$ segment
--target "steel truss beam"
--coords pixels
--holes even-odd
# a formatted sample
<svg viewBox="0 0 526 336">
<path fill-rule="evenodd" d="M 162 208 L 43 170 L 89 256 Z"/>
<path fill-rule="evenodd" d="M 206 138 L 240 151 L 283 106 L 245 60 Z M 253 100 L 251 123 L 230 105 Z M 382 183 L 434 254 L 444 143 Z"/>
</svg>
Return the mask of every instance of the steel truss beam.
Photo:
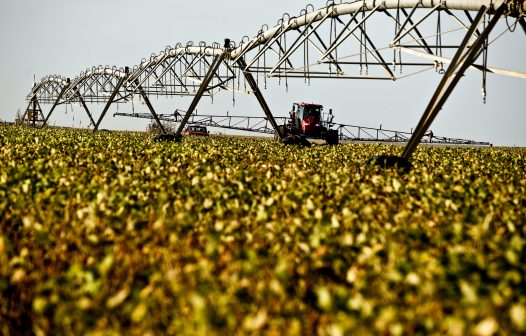
<svg viewBox="0 0 526 336">
<path fill-rule="evenodd" d="M 283 137 L 283 135 L 277 124 L 273 115 L 265 100 L 263 95 L 259 89 L 257 83 L 249 70 L 244 70 L 243 73 L 249 84 L 266 116 L 270 122 L 275 132 L 281 140 Z M 242 69 L 246 69 L 246 63 L 243 58 L 239 58 L 237 62 Z"/>
<path fill-rule="evenodd" d="M 378 62 L 386 71 L 390 77 L 392 79 L 396 79 L 396 77 L 389 67 L 380 53 L 376 48 L 373 42 L 364 29 L 361 25 L 358 25 L 358 23 L 355 18 L 353 21 L 356 23 L 368 44 L 371 46 L 372 50 L 372 54 L 373 56 Z M 359 44 L 363 45 L 361 40 Z M 364 46 L 367 50 L 368 48 Z M 344 22 L 338 21 L 342 23 Z M 354 37 L 358 39 L 356 36 Z M 339 20 L 339 18 L 336 19 Z"/>
<path fill-rule="evenodd" d="M 326 14 L 321 21 L 320 20 L 314 28 L 312 20 L 301 33 L 289 49 L 281 58 L 276 64 L 270 72 L 270 75 L 286 61 L 300 46 L 303 43 L 313 34 L 320 25 L 324 23 L 329 16 L 329 14 Z M 308 33 L 309 28 L 312 29 Z M 313 20 L 314 22 L 314 17 Z"/>
<path fill-rule="evenodd" d="M 237 60 L 242 57 L 249 60 L 250 72 L 274 77 L 287 76 L 288 72 L 295 75 L 290 78 L 300 77 L 307 78 L 315 72 L 310 69 L 313 64 L 304 64 L 303 74 L 292 67 L 291 58 L 292 54 L 297 52 L 300 44 L 311 45 L 323 54 L 318 60 L 318 64 L 328 63 L 338 66 L 337 73 L 344 78 L 360 78 L 358 76 L 344 72 L 339 65 L 351 65 L 331 53 L 350 36 L 357 38 L 353 31 L 359 29 L 365 39 L 360 45 L 365 47 L 364 55 L 371 53 L 392 79 L 396 79 L 380 50 L 375 47 L 372 36 L 366 32 L 363 25 L 376 12 L 384 12 L 390 15 L 387 11 L 393 9 L 401 10 L 406 16 L 405 20 L 401 23 L 397 21 L 397 27 L 393 41 L 400 42 L 402 38 L 414 32 L 418 37 L 413 39 L 424 47 L 428 54 L 432 54 L 431 47 L 425 40 L 418 27 L 434 13 L 443 10 L 452 15 L 451 10 L 467 11 L 477 9 L 482 5 L 487 6 L 491 12 L 496 5 L 507 3 L 506 15 L 518 16 L 525 12 L 526 2 L 518 0 L 511 3 L 506 0 L 455 0 L 446 2 L 431 0 L 386 0 L 381 3 L 371 0 L 337 4 L 331 4 L 326 7 L 285 20 L 273 28 L 261 32 L 247 43 L 231 50 L 224 58 L 234 60 L 233 64 L 237 64 Z M 191 72 L 200 81 L 200 77 L 194 70 L 194 66 L 209 57 L 218 55 L 222 50 L 216 46 L 208 47 L 202 44 L 197 47 L 189 45 L 166 50 L 157 56 L 152 56 L 149 61 L 143 62 L 129 77 L 128 83 L 133 83 L 139 76 L 144 92 L 149 95 L 184 95 L 166 88 L 172 86 L 164 76 L 169 73 L 176 75 L 172 79 L 180 84 L 187 94 L 188 90 L 180 77 Z M 323 23 L 336 20 L 342 22 L 340 18 L 349 14 L 351 18 L 333 41 L 326 45 L 320 35 Z M 276 43 L 280 50 L 277 62 L 265 70 L 251 66 L 268 52 L 279 53 L 271 47 Z M 301 32 L 292 45 L 284 49 L 280 41 L 285 34 L 294 31 Z M 103 69 L 99 67 L 87 72 L 84 76 L 86 80 L 95 73 L 103 72 L 107 74 L 114 73 L 116 69 Z M 101 78 L 96 77 L 88 87 L 95 97 L 98 94 L 93 89 L 93 85 L 104 86 L 110 82 L 110 77 L 104 83 L 100 82 Z M 427 10 L 418 20 L 412 21 L 416 10 Z M 230 76 L 222 81 L 218 75 L 220 82 L 216 87 L 224 89 L 224 83 L 232 79 Z M 244 57 L 244 55 L 253 50 L 259 50 L 254 58 Z M 308 38 L 314 35 L 322 47 L 320 48 Z M 290 68 L 277 71 L 285 61 Z M 183 65 L 179 76 L 173 67 Z M 160 77 L 156 72 L 161 65 L 164 69 Z M 144 84 L 152 77 L 154 86 Z M 127 94 L 133 94 L 136 90 L 129 92 L 130 85 L 126 84 Z M 418 66 L 416 62 L 402 63 L 404 65 Z M 325 78 L 322 74 L 318 73 L 314 78 Z M 358 21 L 358 13 L 363 13 L 362 19 Z M 435 45 L 441 49 L 449 46 L 443 45 Z M 326 78 L 334 78 L 330 71 Z M 190 62 L 186 61 L 187 56 L 193 57 Z M 91 98 L 100 102 L 102 98 Z M 409 15 L 405 9 L 410 9 Z M 82 94 L 86 102 L 87 97 Z M 457 48 L 456 44 L 450 47 Z"/>
<path fill-rule="evenodd" d="M 37 97 L 36 98 L 36 94 L 29 102 L 27 107 L 22 117 L 22 121 L 31 124 L 35 127 L 37 122 L 41 122 L 45 119 L 44 118 L 40 104 Z M 27 116 L 27 121 L 26 119 Z"/>
<path fill-rule="evenodd" d="M 443 5 L 440 4 L 434 7 L 415 23 L 412 23 L 412 26 L 410 27 L 405 31 L 403 31 L 403 27 L 401 28 L 399 33 L 392 42 L 393 45 L 400 41 L 400 40 L 413 30 L 415 30 L 420 23 L 421 23 L 437 10 L 437 9 Z M 411 20 L 411 16 L 407 16 L 407 21 L 412 22 Z"/>
<path fill-rule="evenodd" d="M 469 41 L 476 33 L 476 29 L 482 21 L 488 9 L 485 6 L 480 9 L 445 74 L 438 86 L 437 90 L 431 99 L 411 138 L 402 155 L 403 158 L 408 160 L 418 145 L 422 137 L 429 127 L 441 109 L 467 69 L 478 57 L 482 51 L 484 44 L 490 33 L 508 6 L 504 4 L 498 8 L 493 17 L 485 29 L 476 39 L 474 43 L 469 46 Z"/>
<path fill-rule="evenodd" d="M 519 23 L 521 26 L 525 34 L 526 34 L 526 21 L 523 16 L 519 21 Z"/>
<path fill-rule="evenodd" d="M 124 83 L 127 79 L 127 77 L 129 70 L 127 66 L 125 70 L 126 75 L 121 78 L 120 79 L 117 84 L 115 88 L 111 94 L 99 118 L 94 127 L 93 132 L 96 132 L 98 129 L 102 120 L 106 114 L 112 104 L 115 100 L 115 98 L 117 95 L 120 89 Z"/>
<path fill-rule="evenodd" d="M 339 4 L 332 4 L 326 7 L 310 13 L 293 18 L 257 36 L 244 45 L 237 48 L 232 51 L 230 57 L 235 58 L 255 48 L 261 44 L 265 44 L 271 37 L 275 35 L 276 30 L 283 30 L 284 25 L 287 25 L 286 31 L 296 30 L 299 27 L 304 26 L 311 22 L 314 18 L 319 17 L 313 21 L 319 20 L 328 12 L 334 12 L 333 16 L 341 16 L 349 14 L 354 14 L 363 10 L 373 8 L 379 11 L 402 8 L 414 8 L 418 6 L 421 8 L 432 8 L 436 6 L 440 3 L 444 9 L 455 10 L 460 10 L 477 11 L 483 6 L 492 10 L 503 4 L 507 4 L 508 10 L 507 15 L 516 16 L 523 15 L 526 10 L 526 1 L 517 1 L 512 5 L 509 0 L 475 0 L 471 1 L 465 0 L 450 0 L 446 2 L 442 2 L 430 0 L 386 0 L 381 2 L 378 8 L 376 8 L 378 2 L 375 0 L 365 0 Z"/>
<path fill-rule="evenodd" d="M 238 130 L 273 135 L 275 132 L 267 117 L 242 116 L 232 115 L 202 115 L 192 114 L 191 118 L 188 120 L 188 124 L 218 128 Z M 361 142 L 377 142 L 400 143 L 407 142 L 413 133 L 386 129 L 360 126 L 337 123 L 332 123 L 334 129 L 338 130 L 340 140 L 356 141 Z M 483 142 L 457 138 L 443 137 L 434 135 L 432 138 L 425 136 L 422 138 L 422 142 L 434 144 L 470 145 L 483 146 L 491 146 L 490 142 Z M 173 114 L 158 114 L 159 119 L 164 121 L 177 123 L 182 119 L 185 112 L 176 110 Z M 147 119 L 154 119 L 150 113 L 123 113 L 117 112 L 113 116 L 120 116 Z M 286 124 L 290 121 L 290 117 L 274 117 L 282 124 Z"/>
<path fill-rule="evenodd" d="M 57 96 L 61 93 L 63 87 L 68 85 L 66 79 L 55 75 L 45 76 L 39 83 L 33 85 L 33 88 L 27 96 L 28 102 L 32 100 L 35 96 L 40 103 L 45 104 L 53 104 L 56 100 Z"/>
<path fill-rule="evenodd" d="M 135 83 L 138 88 L 137 82 L 141 87 L 144 83 L 158 67 L 166 61 L 166 58 L 163 58 L 161 62 L 157 63 L 149 73 L 143 78 L 141 82 L 138 82 L 140 77 L 148 68 L 141 69 L 139 73 L 133 75 L 130 79 L 131 83 Z M 189 92 L 186 86 L 172 68 L 184 55 L 179 55 L 171 60 L 167 65 L 162 66 L 166 68 L 159 77 L 164 77 L 171 69 L 175 78 L 181 85 L 181 86 L 185 88 L 186 92 Z M 126 89 L 129 90 L 129 85 Z M 161 82 L 158 79 L 157 82 Z"/>
<path fill-rule="evenodd" d="M 90 120 L 91 125 L 95 125 L 95 122 L 88 108 L 86 103 L 83 98 L 77 90 L 78 89 L 74 88 L 75 92 L 76 90 L 77 100 L 78 98 L 81 104 L 88 116 Z"/>
<path fill-rule="evenodd" d="M 61 99 L 69 87 L 70 85 L 70 80 L 68 77 L 67 82 L 67 84 L 63 87 L 60 93 L 57 97 L 54 103 L 47 116 L 46 116 L 42 125 L 42 128 L 46 126 L 49 119 L 54 110 L 59 103 Z"/>
<path fill-rule="evenodd" d="M 215 57 L 213 62 L 205 76 L 200 86 L 198 91 L 194 97 L 187 111 L 176 132 L 176 137 L 180 137 L 184 128 L 188 121 L 194 110 L 197 106 L 204 93 L 208 90 L 208 85 L 212 79 L 215 75 L 215 73 L 221 64 L 225 57 L 225 51 Z"/>
<path fill-rule="evenodd" d="M 82 73 L 72 81 L 72 84 L 65 95 L 63 101 L 69 103 L 79 101 L 79 95 L 82 97 L 85 103 L 106 103 L 108 97 L 115 89 L 120 79 L 127 76 L 124 69 L 120 70 L 115 67 L 101 67 L 95 68 Z M 128 95 L 124 92 L 122 92 L 119 101 L 125 99 Z"/>
<path fill-rule="evenodd" d="M 356 17 L 359 12 L 357 11 L 353 16 L 345 28 L 341 33 L 329 47 L 321 57 L 322 61 L 339 46 L 357 29 L 363 24 L 364 24 L 369 17 L 377 11 L 380 5 L 378 5 L 364 17 L 361 21 L 357 23 L 355 27 L 349 30 L 349 25 L 355 21 Z"/>
<path fill-rule="evenodd" d="M 188 124 L 220 128 L 230 129 L 267 134 L 275 134 L 273 127 L 269 124 L 269 120 L 265 117 L 238 116 L 232 115 L 204 115 L 192 114 L 191 118 L 188 120 Z M 159 119 L 168 122 L 180 122 L 183 118 L 182 111 L 177 110 L 172 114 L 159 114 Z M 115 113 L 114 116 L 119 116 L 148 119 L 153 119 L 150 113 Z M 281 121 L 284 125 L 288 119 L 284 117 L 276 117 L 275 119 Z"/>
<path fill-rule="evenodd" d="M 418 28 L 413 22 L 411 18 L 411 14 L 408 15 L 405 9 L 401 7 L 401 12 L 405 15 L 407 19 L 405 22 L 408 22 L 413 25 L 413 29 L 416 34 L 418 38 L 413 37 L 411 30 L 407 31 L 407 35 L 411 36 L 414 40 L 430 54 L 434 54 L 433 53 L 431 49 L 425 40 L 423 36 Z M 392 18 L 397 24 L 399 23 L 390 13 L 386 11 L 386 15 Z M 402 26 L 399 30 L 401 32 L 403 28 Z M 392 46 L 394 46 L 392 42 Z"/>
<path fill-rule="evenodd" d="M 22 115 L 22 120 L 25 120 L 27 114 L 28 114 L 32 104 L 33 106 L 33 110 L 34 110 L 36 103 L 35 105 L 35 101 L 38 105 L 38 98 L 36 97 L 36 93 L 33 95 L 32 95 L 31 99 L 28 99 L 28 103 L 25 111 L 24 112 L 23 117 Z M 35 83 L 33 87 L 37 86 L 36 85 Z"/>
<path fill-rule="evenodd" d="M 144 91 L 142 87 L 139 83 L 138 79 L 136 79 L 135 82 L 140 93 L 149 110 L 163 134 L 167 133 L 164 127 L 158 117 L 147 95 Z"/>
</svg>

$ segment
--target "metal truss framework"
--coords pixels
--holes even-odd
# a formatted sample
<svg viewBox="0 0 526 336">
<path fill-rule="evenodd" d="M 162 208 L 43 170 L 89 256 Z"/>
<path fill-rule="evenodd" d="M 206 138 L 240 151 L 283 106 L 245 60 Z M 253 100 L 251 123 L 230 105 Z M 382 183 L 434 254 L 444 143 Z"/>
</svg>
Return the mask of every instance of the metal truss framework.
<svg viewBox="0 0 526 336">
<path fill-rule="evenodd" d="M 188 122 L 190 124 L 211 127 L 244 131 L 270 135 L 276 134 L 268 118 L 264 117 L 243 116 L 231 115 L 210 115 L 192 114 Z M 404 143 L 408 142 L 413 133 L 379 128 L 366 127 L 346 124 L 332 123 L 332 128 L 338 130 L 339 140 L 344 140 L 360 142 L 395 142 Z M 426 134 L 421 137 L 421 142 L 437 144 L 471 145 L 484 146 L 491 146 L 490 142 L 479 142 L 465 139 L 446 137 Z M 177 110 L 172 114 L 158 114 L 158 118 L 162 121 L 176 123 L 180 123 L 187 112 Z M 126 113 L 118 112 L 113 115 L 118 116 L 148 119 L 154 119 L 152 115 L 148 113 Z M 289 123 L 290 119 L 286 117 L 275 117 L 275 120 L 283 124 Z"/>
<path fill-rule="evenodd" d="M 43 122 L 44 126 L 57 105 L 77 103 L 82 105 L 96 131 L 112 104 L 132 102 L 139 97 L 148 107 L 153 118 L 162 127 L 160 119 L 148 98 L 163 96 L 192 96 L 193 100 L 176 131 L 179 136 L 203 96 L 212 96 L 223 90 L 254 94 L 273 129 L 280 136 L 276 121 L 269 108 L 260 89 L 273 77 L 287 87 L 290 81 L 298 77 L 308 83 L 316 78 L 337 79 L 366 79 L 395 81 L 427 71 L 433 71 L 443 76 L 402 156 L 408 159 L 466 70 L 482 71 L 483 77 L 483 95 L 485 95 L 486 74 L 492 73 L 526 79 L 526 73 L 490 67 L 487 61 L 488 48 L 507 31 L 514 31 L 518 24 L 526 34 L 526 0 L 450 0 L 446 1 L 428 0 L 359 0 L 339 4 L 329 1 L 326 7 L 316 10 L 310 5 L 295 17 L 284 15 L 272 29 L 265 25 L 254 38 L 245 37 L 237 45 L 226 39 L 225 46 L 187 43 L 169 47 L 132 68 L 96 67 L 82 73 L 72 81 L 56 76 L 48 76 L 35 86 L 27 97 L 30 102 L 36 99 L 41 104 L 54 104 Z M 105 103 L 105 108 L 96 121 L 86 106 L 90 103 Z M 507 27 L 490 40 L 490 35 L 501 18 L 506 19 Z"/>
</svg>

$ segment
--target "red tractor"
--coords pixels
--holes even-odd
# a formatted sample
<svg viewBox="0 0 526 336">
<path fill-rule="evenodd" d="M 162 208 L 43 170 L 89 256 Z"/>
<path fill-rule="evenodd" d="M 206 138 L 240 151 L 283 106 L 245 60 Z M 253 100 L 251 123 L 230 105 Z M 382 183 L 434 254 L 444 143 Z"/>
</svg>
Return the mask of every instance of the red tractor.
<svg viewBox="0 0 526 336">
<path fill-rule="evenodd" d="M 303 143 L 306 138 L 324 139 L 328 145 L 337 145 L 339 141 L 339 137 L 338 130 L 331 129 L 331 124 L 334 117 L 331 109 L 328 114 L 323 113 L 323 106 L 316 104 L 309 104 L 301 102 L 303 103 L 294 103 L 290 115 L 288 122 L 284 125 L 279 126 L 285 143 L 294 143 L 299 138 Z"/>
</svg>

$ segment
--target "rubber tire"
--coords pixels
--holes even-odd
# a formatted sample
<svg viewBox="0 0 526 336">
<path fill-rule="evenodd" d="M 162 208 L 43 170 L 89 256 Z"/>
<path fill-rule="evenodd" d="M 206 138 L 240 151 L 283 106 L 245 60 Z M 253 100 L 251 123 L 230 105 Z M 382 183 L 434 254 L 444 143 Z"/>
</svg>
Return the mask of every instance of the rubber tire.
<svg viewBox="0 0 526 336">
<path fill-rule="evenodd" d="M 156 136 L 155 136 L 153 140 L 155 142 L 180 142 L 182 138 L 181 137 L 174 134 L 160 134 Z"/>
<path fill-rule="evenodd" d="M 286 145 L 295 145 L 305 147 L 310 147 L 311 143 L 303 136 L 289 134 L 282 139 L 281 142 Z"/>
<path fill-rule="evenodd" d="M 325 140 L 328 145 L 338 145 L 339 141 L 339 135 L 337 130 L 328 130 Z"/>
<path fill-rule="evenodd" d="M 287 135 L 287 133 L 288 133 L 286 128 L 285 125 L 279 125 L 278 128 L 283 136 L 284 139 Z M 281 139 L 277 133 L 274 133 L 274 140 L 278 141 L 282 140 Z"/>
</svg>

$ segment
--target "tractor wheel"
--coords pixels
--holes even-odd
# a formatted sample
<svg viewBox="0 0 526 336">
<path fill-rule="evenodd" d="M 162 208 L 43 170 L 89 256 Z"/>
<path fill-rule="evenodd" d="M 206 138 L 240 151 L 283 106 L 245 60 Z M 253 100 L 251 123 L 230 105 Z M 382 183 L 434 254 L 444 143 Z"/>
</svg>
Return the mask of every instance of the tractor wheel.
<svg viewBox="0 0 526 336">
<path fill-rule="evenodd" d="M 283 144 L 288 145 L 295 145 L 305 147 L 310 147 L 311 143 L 303 136 L 296 135 L 292 134 L 287 134 L 281 141 Z"/>
<path fill-rule="evenodd" d="M 160 134 L 156 136 L 155 136 L 153 140 L 155 142 L 180 142 L 181 140 L 181 136 L 178 136 L 174 134 Z"/>
<path fill-rule="evenodd" d="M 339 135 L 337 130 L 328 130 L 325 140 L 328 145 L 338 145 L 339 141 Z"/>
<path fill-rule="evenodd" d="M 279 126 L 278 127 L 279 131 L 280 131 L 284 139 L 287 135 L 287 130 L 285 126 L 286 125 L 281 125 Z M 276 133 L 274 133 L 274 140 L 279 141 L 281 140 L 278 134 Z"/>
</svg>

